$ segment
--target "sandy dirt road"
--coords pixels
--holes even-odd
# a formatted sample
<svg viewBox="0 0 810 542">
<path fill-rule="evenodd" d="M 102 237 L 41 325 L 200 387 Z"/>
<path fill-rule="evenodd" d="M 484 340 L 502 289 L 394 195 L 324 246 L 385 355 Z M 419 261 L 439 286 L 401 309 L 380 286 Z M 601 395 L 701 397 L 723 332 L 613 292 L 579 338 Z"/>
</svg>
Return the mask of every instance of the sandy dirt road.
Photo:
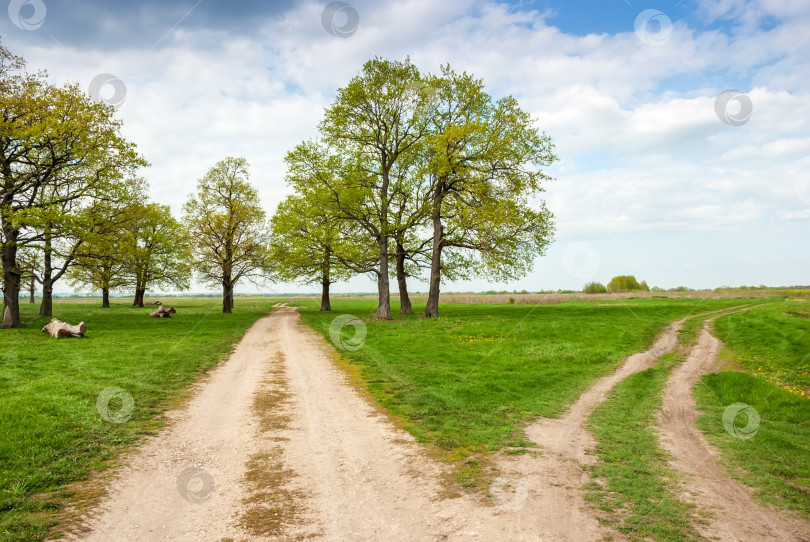
<svg viewBox="0 0 810 542">
<path fill-rule="evenodd" d="M 659 416 L 659 428 L 663 446 L 674 458 L 672 465 L 685 474 L 683 498 L 709 509 L 713 514 L 706 525 L 695 525 L 701 535 L 714 540 L 735 541 L 810 541 L 810 525 L 757 503 L 752 496 L 753 490 L 728 477 L 717 463 L 720 454 L 706 439 L 704 434 L 694 425 L 699 415 L 691 391 L 703 375 L 719 370 L 717 366 L 717 357 L 723 344 L 708 331 L 712 320 L 706 322 L 696 345 L 685 362 L 675 368 L 664 391 L 662 410 Z"/>
<path fill-rule="evenodd" d="M 81 529 L 67 538 L 72 540 L 205 541 L 277 540 L 378 541 L 530 541 L 601 540 L 606 533 L 583 503 L 578 489 L 587 479 L 581 467 L 591 461 L 586 452 L 593 442 L 582 426 L 589 412 L 604 399 L 610 388 L 628 375 L 653 365 L 657 357 L 675 347 L 679 322 L 670 326 L 650 351 L 628 357 L 617 372 L 599 381 L 560 420 L 542 420 L 527 429 L 542 453 L 499 459 L 500 476 L 490 488 L 492 499 L 475 494 L 449 499 L 439 497 L 445 488 L 440 481 L 446 467 L 429 456 L 410 434 L 394 425 L 364 393 L 357 391 L 333 360 L 333 348 L 301 322 L 295 308 L 280 307 L 251 327 L 230 358 L 199 384 L 191 400 L 183 408 L 169 414 L 169 426 L 138 448 L 111 484 L 108 497 L 86 517 Z M 259 465 L 278 488 L 264 488 L 266 497 L 295 500 L 296 520 L 273 535 L 258 532 L 244 520 L 257 488 L 245 479 L 256 457 L 275 458 Z M 271 405 L 276 424 L 255 407 L 257 401 L 276 393 L 284 396 Z"/>
</svg>

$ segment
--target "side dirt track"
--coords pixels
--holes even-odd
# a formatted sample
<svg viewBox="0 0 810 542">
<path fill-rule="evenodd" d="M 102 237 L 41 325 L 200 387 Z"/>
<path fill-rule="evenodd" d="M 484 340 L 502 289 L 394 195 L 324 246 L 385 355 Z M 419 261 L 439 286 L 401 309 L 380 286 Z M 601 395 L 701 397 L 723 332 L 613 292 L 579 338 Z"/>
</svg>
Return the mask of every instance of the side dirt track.
<svg viewBox="0 0 810 542">
<path fill-rule="evenodd" d="M 228 361 L 214 370 L 185 407 L 169 414 L 170 426 L 135 451 L 126 467 L 121 469 L 101 506 L 87 515 L 83 525 L 67 537 L 71 540 L 216 540 L 377 540 L 460 541 L 599 540 L 608 535 L 620 539 L 600 525 L 583 502 L 579 489 L 588 479 L 582 468 L 594 459 L 586 453 L 594 444 L 583 424 L 589 412 L 604 399 L 611 388 L 629 375 L 653 366 L 661 355 L 676 348 L 680 321 L 670 325 L 650 351 L 630 356 L 616 372 L 600 380 L 560 419 L 543 419 L 527 428 L 527 435 L 542 448 L 542 453 L 498 459 L 498 468 L 504 473 L 490 489 L 496 506 L 473 494 L 442 500 L 444 466 L 427 455 L 410 434 L 396 426 L 348 382 L 346 373 L 333 362 L 331 350 L 319 335 L 301 324 L 295 308 L 281 306 L 251 327 Z M 670 412 L 665 401 L 662 427 L 694 427 L 689 379 L 675 386 L 687 395 L 675 404 L 688 406 L 681 412 Z M 759 509 L 771 523 L 783 521 L 779 515 L 756 504 L 749 496 L 738 516 L 743 525 L 759 524 Z M 723 537 L 725 532 L 742 533 L 741 537 L 723 540 L 760 540 L 763 529 L 724 531 L 725 524 L 711 523 L 705 535 Z M 684 373 L 696 381 L 690 357 L 672 377 Z M 681 452 L 673 447 L 677 467 L 689 473 L 688 460 L 681 465 Z M 269 393 L 278 400 L 258 408 L 259 401 Z M 269 480 L 274 487 L 256 488 L 256 481 Z M 670 440 L 687 442 L 682 433 L 673 433 Z M 777 530 L 789 524 L 767 523 Z M 257 477 L 256 470 L 271 470 Z"/>
<path fill-rule="evenodd" d="M 716 463 L 719 453 L 706 439 L 695 423 L 699 415 L 691 392 L 701 377 L 716 370 L 717 357 L 723 344 L 709 332 L 713 318 L 706 321 L 699 337 L 698 344 L 693 348 L 685 362 L 675 368 L 664 391 L 662 409 L 659 416 L 659 429 L 663 446 L 674 458 L 670 464 L 684 474 L 682 499 L 696 503 L 714 513 L 707 523 L 694 525 L 701 535 L 712 540 L 733 541 L 810 541 L 810 524 L 790 517 L 770 507 L 762 506 L 754 500 L 752 489 L 727 476 L 722 468 Z"/>
</svg>

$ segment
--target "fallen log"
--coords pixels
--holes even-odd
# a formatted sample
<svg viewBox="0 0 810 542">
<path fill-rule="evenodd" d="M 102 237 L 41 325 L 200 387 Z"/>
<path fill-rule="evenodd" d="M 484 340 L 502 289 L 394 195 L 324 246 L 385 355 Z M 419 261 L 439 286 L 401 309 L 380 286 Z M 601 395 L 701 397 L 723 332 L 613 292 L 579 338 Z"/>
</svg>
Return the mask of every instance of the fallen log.
<svg viewBox="0 0 810 542">
<path fill-rule="evenodd" d="M 76 326 L 71 325 L 58 319 L 54 318 L 46 325 L 42 328 L 41 332 L 46 332 L 56 338 L 67 336 L 81 338 L 86 331 L 86 326 L 83 321 Z"/>
<path fill-rule="evenodd" d="M 171 318 L 171 314 L 175 314 L 176 312 L 173 306 L 166 310 L 162 304 L 161 304 L 158 309 L 150 314 L 150 318 Z"/>
</svg>

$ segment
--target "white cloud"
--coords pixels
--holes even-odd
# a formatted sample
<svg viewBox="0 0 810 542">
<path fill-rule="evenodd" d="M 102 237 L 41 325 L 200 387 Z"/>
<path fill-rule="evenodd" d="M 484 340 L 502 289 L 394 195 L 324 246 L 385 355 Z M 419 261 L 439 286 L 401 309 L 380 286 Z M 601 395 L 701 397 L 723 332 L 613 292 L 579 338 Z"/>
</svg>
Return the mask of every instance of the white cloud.
<svg viewBox="0 0 810 542">
<path fill-rule="evenodd" d="M 110 52 L 3 41 L 12 50 L 25 56 L 33 68 L 48 67 L 56 80 L 79 80 L 85 87 L 98 72 L 117 74 L 127 84 L 127 99 L 120 111 L 128 135 L 154 165 L 146 172 L 155 199 L 172 205 L 176 213 L 199 177 L 218 160 L 228 155 L 244 155 L 252 165 L 253 177 L 270 212 L 285 194 L 283 155 L 300 141 L 316 135 L 317 124 L 336 91 L 359 71 L 364 61 L 374 55 L 400 59 L 408 55 L 423 70 L 435 70 L 444 62 L 483 78 L 493 95 L 514 94 L 554 139 L 562 161 L 550 170 L 559 179 L 548 186 L 547 201 L 558 218 L 561 241 L 604 237 L 620 232 L 693 232 L 702 243 L 710 242 L 712 232 L 745 232 L 761 229 L 763 221 L 776 233 L 792 235 L 807 216 L 810 189 L 800 183 L 810 170 L 810 99 L 810 72 L 802 44 L 809 27 L 810 4 L 797 0 L 740 2 L 700 1 L 699 12 L 706 22 L 731 21 L 734 31 L 696 30 L 676 20 L 670 41 L 660 48 L 641 43 L 629 24 L 627 33 L 575 36 L 547 24 L 548 14 L 485 1 L 447 2 L 411 0 L 394 3 L 357 2 L 361 28 L 349 39 L 331 37 L 321 26 L 319 3 L 300 4 L 277 19 L 266 19 L 255 32 L 238 34 L 181 26 L 153 51 L 129 48 Z M 750 121 L 740 128 L 723 124 L 714 112 L 714 98 L 731 84 L 745 83 L 754 108 Z M 779 20 L 764 31 L 759 23 L 767 17 Z"/>
</svg>

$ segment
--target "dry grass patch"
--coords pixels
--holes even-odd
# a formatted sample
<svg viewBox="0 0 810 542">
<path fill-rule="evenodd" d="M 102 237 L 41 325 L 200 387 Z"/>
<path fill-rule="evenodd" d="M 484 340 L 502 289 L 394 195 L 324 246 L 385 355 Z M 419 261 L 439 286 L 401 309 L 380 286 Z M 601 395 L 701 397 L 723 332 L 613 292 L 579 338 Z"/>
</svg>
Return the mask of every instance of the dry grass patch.
<svg viewBox="0 0 810 542">
<path fill-rule="evenodd" d="M 307 508 L 305 503 L 308 496 L 304 491 L 295 488 L 292 482 L 298 475 L 293 470 L 285 468 L 283 460 L 284 451 L 280 443 L 288 439 L 280 433 L 289 427 L 291 417 L 288 411 L 290 400 L 284 369 L 284 356 L 280 352 L 274 357 L 271 368 L 261 390 L 254 400 L 253 408 L 259 420 L 259 427 L 263 436 L 276 443 L 267 451 L 255 454 L 247 464 L 247 469 L 244 479 L 248 495 L 243 501 L 245 508 L 240 516 L 240 525 L 252 536 L 281 536 L 288 526 L 304 524 Z"/>
</svg>

